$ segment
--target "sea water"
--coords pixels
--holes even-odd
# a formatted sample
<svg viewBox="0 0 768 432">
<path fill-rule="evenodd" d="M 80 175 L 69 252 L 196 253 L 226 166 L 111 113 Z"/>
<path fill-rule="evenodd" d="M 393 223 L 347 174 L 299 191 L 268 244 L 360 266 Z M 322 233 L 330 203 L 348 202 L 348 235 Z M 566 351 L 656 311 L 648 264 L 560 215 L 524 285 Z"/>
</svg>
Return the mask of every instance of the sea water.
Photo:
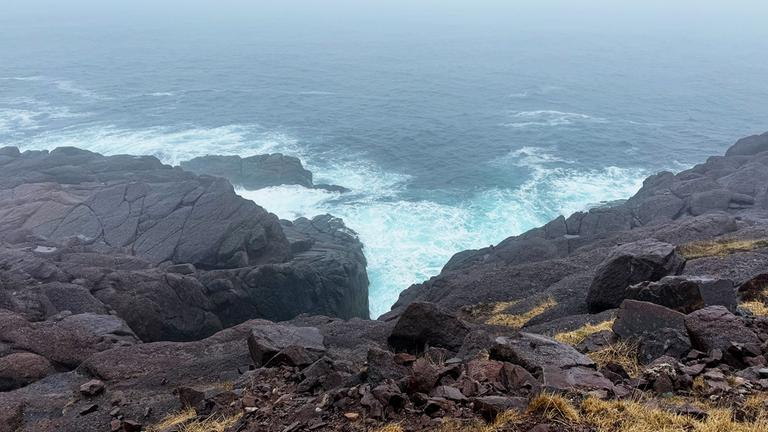
<svg viewBox="0 0 768 432">
<path fill-rule="evenodd" d="M 401 21 L 398 14 L 352 23 L 331 18 L 311 25 L 312 15 L 286 16 L 266 21 L 258 10 L 246 8 L 252 19 L 224 14 L 210 19 L 186 16 L 176 19 L 168 11 L 126 19 L 98 14 L 0 17 L 0 145 L 15 145 L 25 150 L 75 146 L 107 154 L 150 154 L 169 164 L 205 154 L 251 155 L 276 151 L 300 157 L 319 183 L 339 184 L 352 190 L 345 194 L 287 186 L 237 192 L 285 219 L 329 213 L 342 218 L 363 242 L 368 263 L 372 317 L 387 311 L 404 288 L 434 276 L 456 251 L 484 247 L 563 215 L 634 194 L 646 176 L 659 170 L 681 170 L 722 152 L 738 137 L 768 130 L 768 39 L 725 33 L 676 33 L 511 26 L 479 13 L 472 22 Z"/>
</svg>

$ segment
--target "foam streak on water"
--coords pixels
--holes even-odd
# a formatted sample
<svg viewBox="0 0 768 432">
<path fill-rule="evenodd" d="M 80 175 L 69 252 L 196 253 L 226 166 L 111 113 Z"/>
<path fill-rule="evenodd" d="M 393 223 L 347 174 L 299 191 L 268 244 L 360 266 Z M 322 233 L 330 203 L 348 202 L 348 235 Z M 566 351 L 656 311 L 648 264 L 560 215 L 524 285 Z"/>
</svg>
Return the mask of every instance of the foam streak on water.
<svg viewBox="0 0 768 432">
<path fill-rule="evenodd" d="M 365 248 L 371 285 L 370 294 L 371 315 L 375 317 L 387 311 L 403 289 L 437 274 L 452 255 L 463 250 L 484 247 L 542 224 L 556 216 L 584 209 L 601 201 L 626 198 L 638 189 L 645 174 L 644 170 L 613 167 L 589 170 L 575 168 L 574 162 L 558 156 L 555 149 L 524 147 L 490 163 L 487 170 L 505 170 L 516 166 L 528 170 L 528 179 L 515 188 L 492 188 L 479 191 L 465 199 L 448 204 L 426 199 L 417 199 L 407 193 L 410 176 L 384 170 L 360 155 L 319 162 L 291 136 L 281 132 L 265 130 L 255 125 L 233 125 L 210 128 L 166 128 L 124 129 L 107 125 L 91 125 L 43 132 L 23 140 L 7 142 L 28 149 L 51 149 L 62 146 L 77 146 L 105 154 L 153 154 L 166 163 L 176 165 L 183 160 L 207 154 L 234 154 L 244 156 L 278 151 L 299 156 L 314 173 L 316 180 L 345 186 L 353 191 L 343 194 L 292 186 L 273 187 L 254 191 L 238 189 L 240 195 L 255 202 L 284 219 L 293 219 L 327 213 L 343 218 L 346 224 L 357 232 Z M 22 114 L 16 123 L 23 123 L 25 118 Z M 15 119 L 14 114 L 4 118 Z"/>
</svg>

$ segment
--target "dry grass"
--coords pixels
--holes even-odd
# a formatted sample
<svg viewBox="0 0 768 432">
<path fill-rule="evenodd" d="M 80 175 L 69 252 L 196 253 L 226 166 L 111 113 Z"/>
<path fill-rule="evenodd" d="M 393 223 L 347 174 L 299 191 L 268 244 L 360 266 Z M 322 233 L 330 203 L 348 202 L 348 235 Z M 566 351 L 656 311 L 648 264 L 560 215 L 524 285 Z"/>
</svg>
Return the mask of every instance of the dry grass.
<svg viewBox="0 0 768 432">
<path fill-rule="evenodd" d="M 226 417 L 222 416 L 214 416 L 201 420 L 196 420 L 183 424 L 178 428 L 179 432 L 224 432 L 236 424 L 238 420 L 242 417 L 242 412 L 235 415 Z"/>
<path fill-rule="evenodd" d="M 545 418 L 552 421 L 558 421 L 566 423 L 575 423 L 579 422 L 581 417 L 579 413 L 569 400 L 560 395 L 549 393 L 541 393 L 530 402 L 528 408 L 528 414 Z"/>
<path fill-rule="evenodd" d="M 528 321 L 556 306 L 557 302 L 551 298 L 547 299 L 527 312 L 518 315 L 505 313 L 507 309 L 516 304 L 516 302 L 499 302 L 494 305 L 489 317 L 486 321 L 487 324 L 504 326 L 516 329 L 522 328 Z"/>
<path fill-rule="evenodd" d="M 482 421 L 462 422 L 455 420 L 446 420 L 437 430 L 437 432 L 498 432 L 502 430 L 507 430 L 508 426 L 516 424 L 524 419 L 524 415 L 516 411 L 507 411 L 498 415 L 491 424 Z"/>
<path fill-rule="evenodd" d="M 633 341 L 622 340 L 613 343 L 601 350 L 587 354 L 601 369 L 609 363 L 615 363 L 621 365 L 631 377 L 635 377 L 642 371 L 642 367 L 638 361 L 638 349 L 637 344 Z"/>
<path fill-rule="evenodd" d="M 699 420 L 692 417 L 671 412 L 658 407 L 634 401 L 604 401 L 594 398 L 590 398 L 581 403 L 581 411 L 585 423 L 592 425 L 600 432 L 681 432 L 685 431 L 696 432 L 755 432 L 768 430 L 768 414 L 763 410 L 753 419 L 740 422 L 733 420 L 733 411 L 729 408 L 710 408 L 706 410 L 708 414 L 707 419 Z"/>
<path fill-rule="evenodd" d="M 614 322 L 614 320 L 609 320 L 596 324 L 587 324 L 575 330 L 567 332 L 558 333 L 554 337 L 557 341 L 571 345 L 577 345 L 593 334 L 606 330 L 611 330 Z"/>
<path fill-rule="evenodd" d="M 754 300 L 752 301 L 748 301 L 740 303 L 741 308 L 745 309 L 747 311 L 756 316 L 768 316 L 768 306 L 764 301 L 760 300 Z"/>
<path fill-rule="evenodd" d="M 687 259 L 692 259 L 715 256 L 722 256 L 738 252 L 744 252 L 762 248 L 768 247 L 768 239 L 753 239 L 751 240 L 725 240 L 698 242 L 694 242 L 679 246 L 678 251 Z"/>
<path fill-rule="evenodd" d="M 179 412 L 170 414 L 162 419 L 156 424 L 147 429 L 148 432 L 159 432 L 174 427 L 180 432 L 223 432 L 237 423 L 242 415 L 241 413 L 231 416 L 226 417 L 222 416 L 213 416 L 203 419 L 197 419 L 193 420 L 196 416 L 195 410 L 190 408 Z"/>
<path fill-rule="evenodd" d="M 156 424 L 148 428 L 148 432 L 158 432 L 178 425 L 186 422 L 190 420 L 196 416 L 195 409 L 189 408 L 182 411 L 169 414 L 163 418 Z"/>
</svg>

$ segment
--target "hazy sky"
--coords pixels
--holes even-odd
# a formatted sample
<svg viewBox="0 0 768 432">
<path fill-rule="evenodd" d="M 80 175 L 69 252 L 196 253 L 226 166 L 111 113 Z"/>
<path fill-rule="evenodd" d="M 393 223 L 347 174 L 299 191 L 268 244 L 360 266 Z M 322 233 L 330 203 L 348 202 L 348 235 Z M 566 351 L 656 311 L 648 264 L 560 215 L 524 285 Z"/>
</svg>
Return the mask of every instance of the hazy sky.
<svg viewBox="0 0 768 432">
<path fill-rule="evenodd" d="M 449 0 L 182 0 L 0 0 L 0 21 L 5 25 L 43 23 L 50 26 L 52 21 L 66 26 L 91 23 L 162 24 L 170 26 L 204 22 L 212 23 L 267 25 L 297 27 L 305 26 L 330 32 L 352 29 L 376 30 L 381 26 L 393 30 L 424 26 L 457 26 L 476 30 L 488 25 L 541 29 L 569 29 L 583 31 L 607 31 L 719 34 L 734 32 L 745 34 L 764 34 L 768 25 L 768 0 Z"/>
</svg>

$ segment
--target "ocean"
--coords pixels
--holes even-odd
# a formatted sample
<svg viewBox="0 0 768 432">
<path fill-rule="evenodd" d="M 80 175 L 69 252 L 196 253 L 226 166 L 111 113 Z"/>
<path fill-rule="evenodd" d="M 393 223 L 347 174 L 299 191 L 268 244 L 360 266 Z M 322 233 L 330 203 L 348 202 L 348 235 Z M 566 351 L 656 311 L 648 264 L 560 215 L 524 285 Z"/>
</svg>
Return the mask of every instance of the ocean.
<svg viewBox="0 0 768 432">
<path fill-rule="evenodd" d="M 404 288 L 434 276 L 455 252 L 489 245 L 547 222 L 551 218 L 633 195 L 646 176 L 660 170 L 682 170 L 722 152 L 739 137 L 768 130 L 768 38 L 757 39 L 738 34 L 596 30 L 506 26 L 477 18 L 465 27 L 452 22 L 428 27 L 422 19 L 391 28 L 364 21 L 351 25 L 303 25 L 291 20 L 225 20 L 217 16 L 208 21 L 147 19 L 100 21 L 90 16 L 57 20 L 54 14 L 44 19 L 0 18 L 0 146 L 15 145 L 25 150 L 75 146 L 107 154 L 150 154 L 169 164 L 205 154 L 253 155 L 275 151 L 300 157 L 318 182 L 342 185 L 352 190 L 345 194 L 288 186 L 237 192 L 285 219 L 331 212 L 361 236 L 369 266 L 371 314 L 375 317 L 387 311 Z M 383 23 L 396 17 L 382 17 L 371 22 Z"/>
</svg>

